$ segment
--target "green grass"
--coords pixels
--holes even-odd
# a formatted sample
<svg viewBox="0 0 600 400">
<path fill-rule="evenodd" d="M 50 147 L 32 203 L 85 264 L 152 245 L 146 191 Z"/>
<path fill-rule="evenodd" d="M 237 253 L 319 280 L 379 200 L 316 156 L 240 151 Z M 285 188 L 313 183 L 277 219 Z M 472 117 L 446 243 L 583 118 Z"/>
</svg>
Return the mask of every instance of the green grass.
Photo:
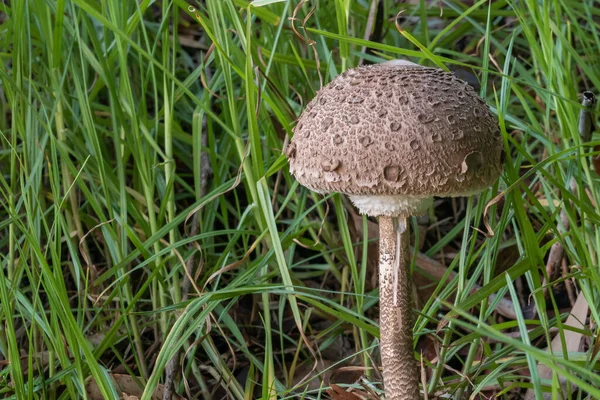
<svg viewBox="0 0 600 400">
<path fill-rule="evenodd" d="M 247 0 L 209 0 L 201 3 L 104 0 L 27 0 L 0 2 L 0 398 L 35 399 L 119 398 L 124 390 L 113 379 L 134 378 L 127 390 L 143 399 L 159 398 L 169 361 L 179 353 L 174 391 L 186 398 L 325 398 L 330 383 L 383 394 L 378 365 L 377 286 L 371 283 L 377 256 L 367 229 L 375 222 L 364 218 L 352 221 L 349 202 L 339 195 L 321 197 L 299 186 L 289 174 L 283 151 L 298 116 L 320 86 L 363 59 L 374 62 L 403 57 L 425 65 L 460 70 L 479 81 L 482 95 L 498 116 L 508 157 L 499 184 L 474 199 L 440 200 L 427 219 L 412 219 L 424 243 L 422 252 L 443 262 L 458 275 L 422 292 L 415 334 L 428 380 L 429 399 L 446 394 L 462 398 L 522 398 L 526 390 L 559 398 L 558 379 L 564 379 L 572 399 L 600 399 L 599 357 L 600 283 L 599 178 L 591 164 L 599 136 L 585 143 L 577 132 L 582 91 L 600 92 L 600 9 L 597 2 L 580 0 L 443 2 L 399 4 L 385 0 L 381 42 L 364 40 L 371 2 L 343 0 L 310 2 L 262 1 L 265 7 L 252 7 Z M 545 351 L 552 338 L 574 332 L 565 322 L 571 308 L 565 289 L 566 281 L 585 296 L 591 312 L 578 331 L 585 339 L 577 351 Z M 494 292 L 536 312 L 533 319 L 499 317 L 487 297 Z M 567 271 L 545 281 L 547 256 L 554 242 L 563 244 Z M 320 381 L 340 366 L 356 366 L 357 376 Z M 546 380 L 538 372 L 538 363 L 548 366 L 553 374 Z M 485 218 L 496 235 L 483 236 Z M 397 31 L 393 17 L 402 10 L 401 29 Z M 308 373 L 312 385 L 297 384 Z M 192 281 L 187 291 L 186 264 Z M 565 231 L 560 213 L 570 222 Z M 482 289 L 469 292 L 476 282 Z"/>
</svg>

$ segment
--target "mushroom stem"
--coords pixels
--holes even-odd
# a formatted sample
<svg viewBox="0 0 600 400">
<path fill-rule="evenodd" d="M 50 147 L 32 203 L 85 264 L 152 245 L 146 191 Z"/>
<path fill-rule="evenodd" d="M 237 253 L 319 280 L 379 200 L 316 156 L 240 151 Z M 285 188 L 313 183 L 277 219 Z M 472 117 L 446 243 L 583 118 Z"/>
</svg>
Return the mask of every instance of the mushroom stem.
<svg viewBox="0 0 600 400">
<path fill-rule="evenodd" d="M 380 345 L 383 370 L 384 386 L 387 400 L 412 400 L 419 399 L 418 372 L 413 353 L 413 327 L 409 254 L 409 231 L 406 218 L 379 217 L 380 237 L 379 247 L 380 255 L 379 277 L 380 297 Z"/>
</svg>

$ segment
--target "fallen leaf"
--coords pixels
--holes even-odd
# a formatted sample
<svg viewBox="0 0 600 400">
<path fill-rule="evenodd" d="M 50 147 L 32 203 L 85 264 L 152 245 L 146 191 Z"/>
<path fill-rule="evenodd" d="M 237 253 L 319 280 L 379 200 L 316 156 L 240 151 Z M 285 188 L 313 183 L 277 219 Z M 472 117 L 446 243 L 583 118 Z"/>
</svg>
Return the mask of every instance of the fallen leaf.
<svg viewBox="0 0 600 400">
<path fill-rule="evenodd" d="M 327 390 L 327 392 L 331 397 L 334 400 L 361 400 L 361 398 L 353 393 L 349 392 L 348 392 L 339 386 L 334 384 L 329 385 L 331 388 Z"/>
<path fill-rule="evenodd" d="M 578 351 L 583 337 L 582 333 L 569 330 L 563 332 L 566 348 L 563 350 L 561 335 L 557 334 L 551 342 L 551 349 L 554 354 L 562 354 L 564 351 L 568 353 Z M 588 315 L 589 306 L 582 292 L 580 292 L 568 318 L 564 324 L 579 330 L 585 329 L 584 325 Z M 553 374 L 551 369 L 545 365 L 540 363 L 537 369 L 541 379 L 551 379 Z M 564 398 L 571 398 L 566 392 L 566 381 L 565 377 L 559 375 L 558 378 Z M 524 398 L 526 400 L 536 400 L 534 389 L 529 389 Z M 550 400 L 553 398 L 551 393 L 543 393 L 543 400 Z M 576 390 L 575 386 L 571 384 L 571 390 Z"/>
<path fill-rule="evenodd" d="M 143 395 L 144 388 L 139 386 L 137 382 L 141 382 L 143 380 L 139 377 L 135 377 L 125 374 L 109 374 L 118 393 L 122 393 L 123 400 L 136 400 Z M 99 388 L 94 379 L 90 379 L 86 386 L 86 390 L 89 400 L 105 400 Z M 163 385 L 159 384 L 151 397 L 152 400 L 162 400 L 162 397 L 164 389 Z M 174 395 L 173 400 L 183 400 L 184 398 L 180 396 Z"/>
<path fill-rule="evenodd" d="M 297 367 L 293 379 L 293 386 L 296 387 L 301 388 L 301 390 L 318 390 L 322 384 L 322 382 L 328 383 L 333 371 L 332 366 L 336 362 L 329 360 L 320 360 L 315 370 L 312 362 L 304 363 Z"/>
</svg>

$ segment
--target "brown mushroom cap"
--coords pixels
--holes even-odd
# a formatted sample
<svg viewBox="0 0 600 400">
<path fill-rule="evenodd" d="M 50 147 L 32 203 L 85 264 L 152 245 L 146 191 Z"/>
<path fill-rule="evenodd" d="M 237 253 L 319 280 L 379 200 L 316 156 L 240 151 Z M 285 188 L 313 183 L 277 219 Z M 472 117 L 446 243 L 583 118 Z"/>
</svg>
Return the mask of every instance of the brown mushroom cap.
<svg viewBox="0 0 600 400">
<path fill-rule="evenodd" d="M 451 74 L 438 69 L 400 63 L 385 63 L 348 70 L 319 91 L 299 119 L 287 152 L 291 172 L 302 185 L 320 193 L 337 192 L 348 194 L 364 213 L 371 215 L 387 215 L 412 214 L 422 211 L 434 196 L 457 196 L 473 194 L 491 185 L 500 175 L 502 168 L 502 144 L 497 120 L 485 103 L 468 84 Z M 372 205 L 374 195 L 378 204 Z"/>
</svg>

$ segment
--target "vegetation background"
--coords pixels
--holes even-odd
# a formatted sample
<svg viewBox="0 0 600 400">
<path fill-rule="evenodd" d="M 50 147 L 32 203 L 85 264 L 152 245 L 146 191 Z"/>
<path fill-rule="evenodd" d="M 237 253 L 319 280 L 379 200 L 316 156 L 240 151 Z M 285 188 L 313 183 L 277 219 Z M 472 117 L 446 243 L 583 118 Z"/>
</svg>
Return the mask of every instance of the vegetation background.
<svg viewBox="0 0 600 400">
<path fill-rule="evenodd" d="M 319 196 L 299 186 L 290 176 L 283 153 L 298 115 L 320 87 L 350 67 L 397 58 L 452 70 L 473 84 L 499 118 L 507 155 L 505 171 L 497 185 L 476 198 L 439 199 L 425 217 L 413 218 L 415 291 L 419 312 L 414 328 L 416 356 L 420 356 L 426 398 L 489 399 L 553 398 L 600 399 L 599 354 L 600 344 L 598 175 L 594 169 L 598 136 L 585 136 L 586 126 L 594 127 L 593 107 L 579 124 L 583 91 L 600 89 L 600 3 L 591 0 L 403 1 L 385 0 L 255 1 L 254 7 L 246 0 L 167 1 L 77 0 L 3 0 L 0 9 L 0 398 L 32 399 L 127 398 L 159 399 L 173 391 L 182 398 L 293 398 L 376 399 L 382 392 L 378 350 L 377 221 L 359 216 L 342 196 Z"/>
</svg>

